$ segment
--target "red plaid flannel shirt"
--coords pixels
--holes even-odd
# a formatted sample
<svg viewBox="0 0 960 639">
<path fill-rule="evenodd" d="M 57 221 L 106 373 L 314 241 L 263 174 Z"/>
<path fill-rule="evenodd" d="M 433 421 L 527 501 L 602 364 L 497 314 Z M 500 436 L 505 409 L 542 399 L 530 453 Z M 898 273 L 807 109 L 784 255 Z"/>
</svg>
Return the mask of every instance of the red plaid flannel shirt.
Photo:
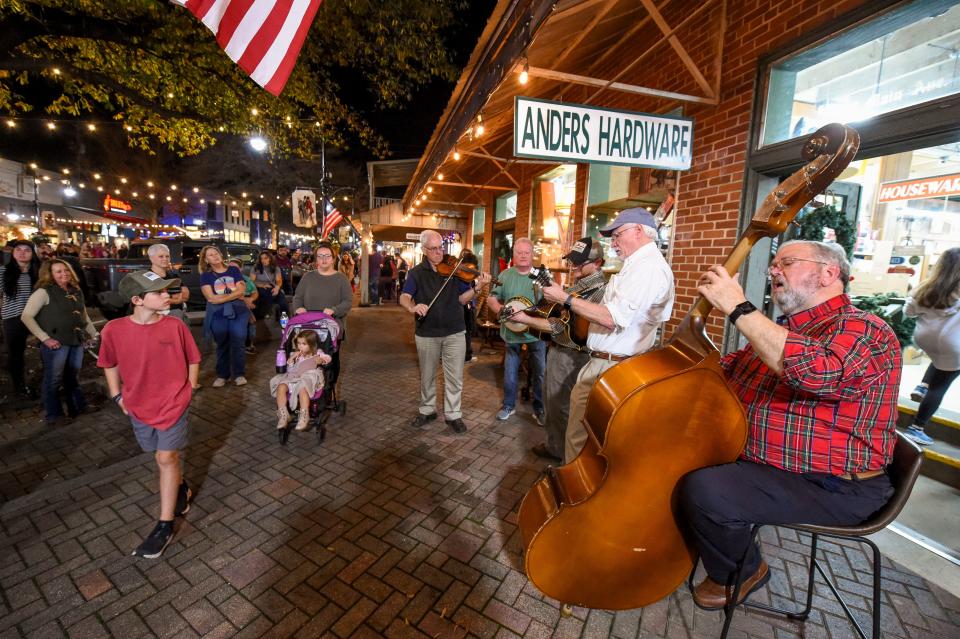
<svg viewBox="0 0 960 639">
<path fill-rule="evenodd" d="M 901 352 L 895 335 L 884 320 L 853 307 L 847 295 L 839 295 L 813 308 L 778 320 L 790 330 L 784 349 L 782 378 L 777 376 L 756 356 L 751 346 L 723 357 L 722 363 L 728 379 L 746 408 L 750 433 L 742 458 L 794 472 L 817 472 L 838 475 L 880 469 L 891 461 L 894 444 L 898 394 L 901 374 Z"/>
</svg>

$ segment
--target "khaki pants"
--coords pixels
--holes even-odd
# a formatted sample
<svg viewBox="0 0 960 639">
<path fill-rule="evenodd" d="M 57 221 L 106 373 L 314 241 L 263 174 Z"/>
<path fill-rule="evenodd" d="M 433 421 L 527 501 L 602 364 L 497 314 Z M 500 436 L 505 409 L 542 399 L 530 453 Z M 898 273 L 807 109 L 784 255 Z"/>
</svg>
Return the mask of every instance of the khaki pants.
<svg viewBox="0 0 960 639">
<path fill-rule="evenodd" d="M 545 417 L 544 426 L 546 434 L 546 448 L 549 453 L 558 458 L 564 458 L 565 438 L 570 410 L 570 393 L 577 380 L 578 374 L 585 364 L 591 359 L 587 353 L 554 344 L 547 350 L 547 361 L 543 387 L 543 399 L 545 407 Z"/>
<path fill-rule="evenodd" d="M 570 393 L 570 401 L 569 416 L 565 439 L 565 449 L 564 462 L 569 463 L 578 456 L 588 438 L 586 429 L 582 422 L 590 392 L 598 377 L 604 372 L 619 362 L 600 359 L 591 357 L 589 361 L 579 372 L 576 383 Z"/>
<path fill-rule="evenodd" d="M 461 404 L 463 372 L 466 348 L 464 330 L 454 334 L 442 337 L 415 337 L 418 355 L 421 379 L 421 400 L 419 408 L 420 414 L 427 415 L 437 413 L 436 396 L 436 385 L 438 366 L 442 361 L 444 377 L 444 411 L 446 421 L 462 418 Z"/>
</svg>

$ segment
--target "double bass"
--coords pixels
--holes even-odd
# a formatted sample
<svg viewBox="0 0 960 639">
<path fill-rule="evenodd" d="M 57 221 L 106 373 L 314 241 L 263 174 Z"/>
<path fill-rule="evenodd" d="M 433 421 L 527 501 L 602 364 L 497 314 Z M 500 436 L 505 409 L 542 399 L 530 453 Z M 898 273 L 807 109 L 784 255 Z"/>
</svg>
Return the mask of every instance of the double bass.
<svg viewBox="0 0 960 639">
<path fill-rule="evenodd" d="M 722 374 L 719 352 L 706 335 L 705 324 L 712 305 L 700 297 L 666 346 L 629 358 L 604 372 L 591 389 L 584 417 L 588 440 L 575 460 L 558 468 L 549 467 L 523 499 L 518 514 L 527 576 L 540 591 L 568 605 L 617 610 L 643 607 L 673 592 L 691 572 L 695 552 L 686 544 L 673 511 L 676 485 L 684 475 L 699 468 L 736 461 L 746 443 L 747 425 L 744 409 Z M 776 187 L 764 201 L 723 265 L 732 275 L 738 270 L 757 240 L 782 234 L 801 208 L 822 191 L 847 167 L 859 148 L 859 135 L 852 128 L 832 123 L 815 132 L 804 145 L 802 155 L 807 164 Z"/>
</svg>

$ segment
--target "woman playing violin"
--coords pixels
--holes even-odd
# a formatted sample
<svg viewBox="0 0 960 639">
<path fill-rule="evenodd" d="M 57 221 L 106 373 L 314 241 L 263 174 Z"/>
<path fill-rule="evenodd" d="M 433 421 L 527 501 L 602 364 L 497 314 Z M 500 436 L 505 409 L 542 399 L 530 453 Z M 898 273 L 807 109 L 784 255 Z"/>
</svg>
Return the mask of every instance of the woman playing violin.
<svg viewBox="0 0 960 639">
<path fill-rule="evenodd" d="M 462 419 L 461 403 L 463 371 L 466 349 L 466 329 L 463 306 L 474 298 L 475 291 L 468 283 L 467 278 L 482 284 L 489 282 L 490 276 L 473 269 L 464 269 L 459 260 L 454 259 L 452 265 L 443 252 L 441 235 L 433 230 L 421 232 L 420 241 L 425 259 L 410 270 L 400 297 L 400 305 L 416 317 L 415 334 L 421 377 L 421 394 L 419 410 L 411 425 L 419 430 L 437 418 L 436 391 L 436 378 L 440 361 L 443 365 L 445 394 L 444 401 L 445 422 L 458 434 L 467 431 Z"/>
</svg>

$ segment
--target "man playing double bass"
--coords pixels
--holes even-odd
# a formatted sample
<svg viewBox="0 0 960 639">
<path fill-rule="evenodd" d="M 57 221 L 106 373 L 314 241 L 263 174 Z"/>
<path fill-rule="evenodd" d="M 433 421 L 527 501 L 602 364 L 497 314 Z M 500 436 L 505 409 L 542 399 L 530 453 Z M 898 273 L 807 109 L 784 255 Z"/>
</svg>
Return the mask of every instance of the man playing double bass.
<svg viewBox="0 0 960 639">
<path fill-rule="evenodd" d="M 587 440 L 587 432 L 582 422 L 591 388 L 601 373 L 630 356 L 647 351 L 653 346 L 658 325 L 670 317 L 674 298 L 673 274 L 655 242 L 657 235 L 655 219 L 645 208 L 624 209 L 613 222 L 599 231 L 605 236 L 611 237 L 613 247 L 623 261 L 622 269 L 607 282 L 602 301 L 598 303 L 573 297 L 558 285 L 545 287 L 542 292 L 544 297 L 551 301 L 565 304 L 576 314 L 590 321 L 587 345 L 591 359 L 582 367 L 570 395 L 569 417 L 566 431 L 564 461 L 569 464 L 580 452 Z"/>
<path fill-rule="evenodd" d="M 455 433 L 467 432 L 462 419 L 461 403 L 465 348 L 465 327 L 463 305 L 474 298 L 474 289 L 463 281 L 451 275 L 449 279 L 437 273 L 437 265 L 443 261 L 442 237 L 436 231 L 426 230 L 421 233 L 420 242 L 424 257 L 420 264 L 410 269 L 398 304 L 417 317 L 415 335 L 421 378 L 421 399 L 418 413 L 411 425 L 419 430 L 437 417 L 436 398 L 436 381 L 438 365 L 442 363 L 444 374 L 444 404 L 445 420 Z M 487 273 L 477 278 L 480 286 L 491 280 Z"/>
<path fill-rule="evenodd" d="M 590 359 L 589 350 L 576 344 L 568 333 L 569 327 L 559 318 L 533 317 L 525 313 L 517 313 L 512 319 L 550 335 L 553 343 L 547 352 L 543 391 L 545 412 L 543 425 L 546 432 L 546 442 L 535 445 L 531 451 L 538 456 L 560 462 L 564 456 L 565 435 L 569 416 L 570 392 L 576 382 L 579 371 Z M 566 294 L 579 296 L 590 302 L 601 302 L 606 282 L 601 269 L 604 261 L 602 246 L 591 237 L 584 237 L 577 241 L 563 258 L 568 261 L 575 281 L 573 285 L 565 289 Z"/>
<path fill-rule="evenodd" d="M 895 334 L 885 322 L 852 306 L 844 291 L 851 268 L 840 245 L 809 241 L 784 242 L 769 268 L 773 300 L 785 315 L 774 323 L 748 303 L 740 286 L 721 265 L 712 267 L 699 279 L 698 292 L 715 307 L 726 314 L 750 345 L 722 358 L 725 375 L 746 409 L 749 438 L 738 462 L 696 470 L 680 481 L 679 511 L 709 576 L 694 589 L 694 600 L 701 608 L 718 609 L 726 606 L 737 564 L 743 559 L 741 601 L 769 580 L 769 570 L 750 534 L 753 524 L 857 525 L 886 504 L 894 491 L 884 469 L 892 460 L 902 357 Z"/>
</svg>

